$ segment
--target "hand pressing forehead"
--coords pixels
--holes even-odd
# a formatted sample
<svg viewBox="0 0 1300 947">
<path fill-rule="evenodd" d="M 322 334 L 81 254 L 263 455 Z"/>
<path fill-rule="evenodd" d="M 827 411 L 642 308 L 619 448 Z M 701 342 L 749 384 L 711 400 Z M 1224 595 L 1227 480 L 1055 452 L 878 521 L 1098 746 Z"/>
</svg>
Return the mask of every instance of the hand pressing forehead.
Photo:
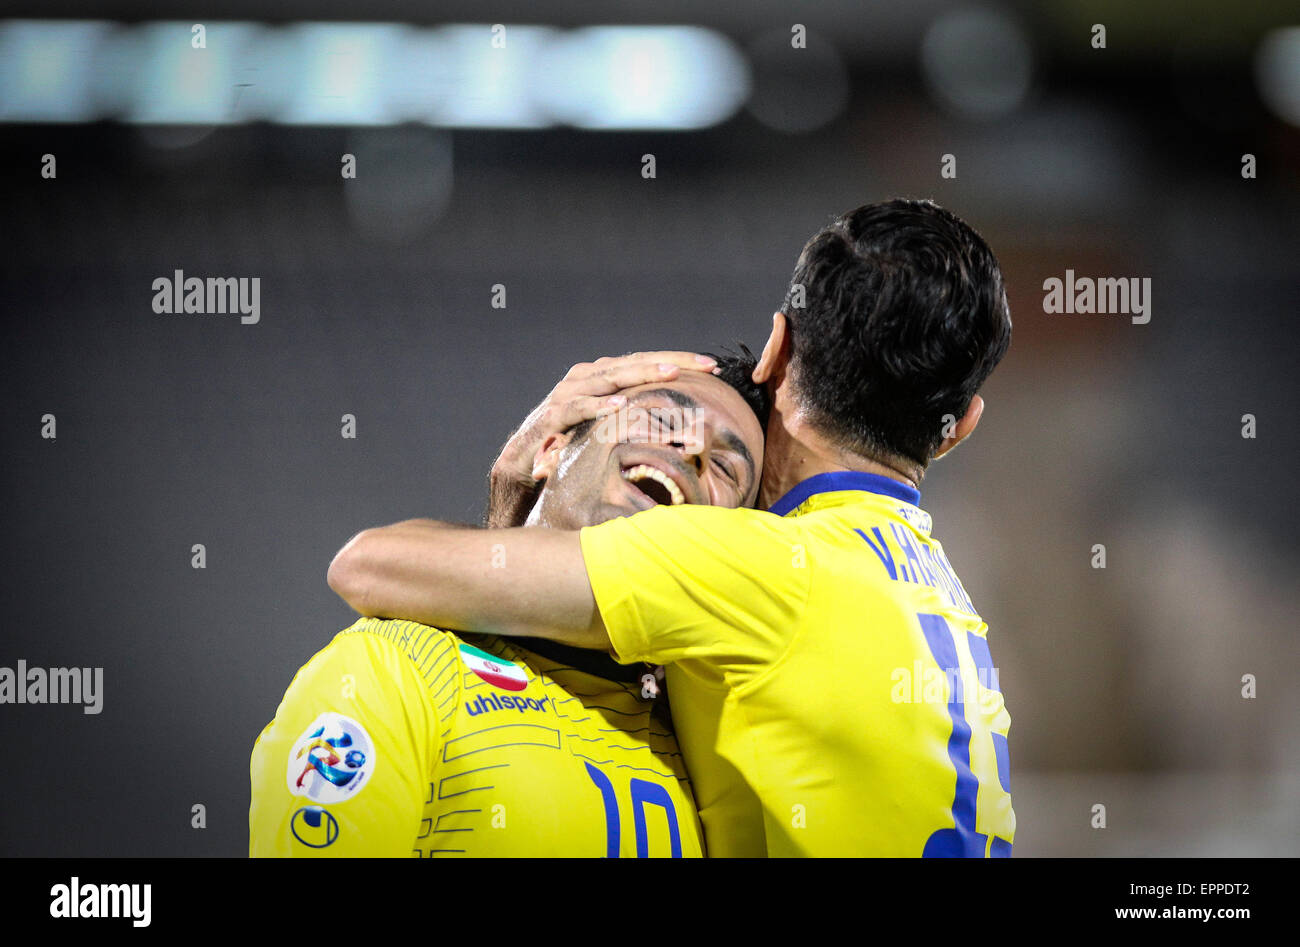
<svg viewBox="0 0 1300 947">
<path fill-rule="evenodd" d="M 564 528 L 577 528 L 662 505 L 690 503 L 735 507 L 754 503 L 762 462 L 763 432 L 758 419 L 744 398 L 728 383 L 707 373 L 685 373 L 679 378 L 642 384 L 620 392 L 627 402 L 613 412 L 547 438 L 535 457 L 533 476 L 545 482 L 529 523 Z"/>
</svg>

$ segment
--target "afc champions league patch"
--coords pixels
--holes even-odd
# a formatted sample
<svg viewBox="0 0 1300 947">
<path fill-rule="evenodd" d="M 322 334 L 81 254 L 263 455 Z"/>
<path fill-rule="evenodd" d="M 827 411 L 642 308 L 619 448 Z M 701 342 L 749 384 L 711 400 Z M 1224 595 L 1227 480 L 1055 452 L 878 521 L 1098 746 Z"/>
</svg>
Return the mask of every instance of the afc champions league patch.
<svg viewBox="0 0 1300 947">
<path fill-rule="evenodd" d="M 340 803 L 352 798 L 363 788 L 374 771 L 377 762 L 373 742 L 364 728 L 349 717 L 333 712 L 325 712 L 318 716 L 295 743 L 289 753 L 286 776 L 288 789 L 294 796 L 304 796 L 314 802 L 322 804 Z"/>
<path fill-rule="evenodd" d="M 509 691 L 523 691 L 528 683 L 526 672 L 514 663 L 461 642 L 459 649 L 461 660 L 474 674 L 490 685 Z"/>
</svg>

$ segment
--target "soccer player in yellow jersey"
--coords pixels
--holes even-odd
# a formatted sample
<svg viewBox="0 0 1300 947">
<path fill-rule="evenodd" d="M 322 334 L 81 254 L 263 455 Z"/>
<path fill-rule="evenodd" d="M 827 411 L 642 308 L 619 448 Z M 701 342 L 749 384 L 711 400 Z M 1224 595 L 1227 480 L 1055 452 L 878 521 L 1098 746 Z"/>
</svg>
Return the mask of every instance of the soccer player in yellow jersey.
<svg viewBox="0 0 1300 947">
<path fill-rule="evenodd" d="M 575 531 L 518 529 L 477 532 L 422 520 L 362 533 L 335 558 L 336 589 L 361 610 L 519 636 L 541 635 L 582 647 L 610 649 L 620 661 L 666 663 L 669 697 L 711 856 L 1007 856 L 1015 839 L 1007 739 L 1009 727 L 984 624 L 919 505 L 919 485 L 927 466 L 973 432 L 984 408 L 978 390 L 1009 346 L 1011 323 L 999 267 L 987 243 L 957 217 L 931 203 L 900 200 L 860 207 L 833 222 L 805 245 L 753 378 L 772 394 L 759 510 L 666 506 Z M 509 556 L 510 569 L 494 573 L 479 566 L 493 544 Z M 533 589 L 524 602 L 509 593 L 516 588 Z"/>
<path fill-rule="evenodd" d="M 450 632 L 411 621 L 365 618 L 341 633 L 299 672 L 254 749 L 251 766 L 250 854 L 285 856 L 701 856 L 702 836 L 688 778 L 672 730 L 652 713 L 656 679 L 599 653 L 542 641 L 523 642 Z M 592 366 L 586 386 L 656 380 L 622 390 L 623 410 L 595 420 L 597 398 L 586 396 L 585 421 L 562 432 L 545 424 L 517 433 L 506 450 L 519 455 L 534 444 L 536 493 L 503 514 L 558 529 L 574 529 L 669 502 L 752 504 L 757 495 L 766 396 L 750 378 L 754 359 L 719 358 L 716 377 L 697 362 L 689 372 L 662 359 L 698 360 L 690 353 L 652 353 Z M 490 553 L 483 568 L 509 567 L 509 561 Z M 524 603 L 535 591 L 520 587 L 511 591 Z"/>
</svg>

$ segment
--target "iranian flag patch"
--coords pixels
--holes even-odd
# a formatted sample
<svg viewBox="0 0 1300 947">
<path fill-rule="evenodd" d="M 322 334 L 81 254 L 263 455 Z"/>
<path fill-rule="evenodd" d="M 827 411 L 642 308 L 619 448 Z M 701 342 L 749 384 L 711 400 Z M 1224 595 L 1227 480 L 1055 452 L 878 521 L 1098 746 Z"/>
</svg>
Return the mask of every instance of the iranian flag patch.
<svg viewBox="0 0 1300 947">
<path fill-rule="evenodd" d="M 461 661 L 475 674 L 490 685 L 509 691 L 523 691 L 527 686 L 527 676 L 521 667 L 509 661 L 461 642 L 459 646 Z"/>
</svg>

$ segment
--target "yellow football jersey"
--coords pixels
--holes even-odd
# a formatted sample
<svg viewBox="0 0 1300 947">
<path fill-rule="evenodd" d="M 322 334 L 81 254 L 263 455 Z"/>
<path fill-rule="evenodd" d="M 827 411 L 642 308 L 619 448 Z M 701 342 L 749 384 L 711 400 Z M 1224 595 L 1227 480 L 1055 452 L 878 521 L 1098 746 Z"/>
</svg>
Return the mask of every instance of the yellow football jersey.
<svg viewBox="0 0 1300 947">
<path fill-rule="evenodd" d="M 296 674 L 273 720 L 256 740 L 251 761 L 250 855 L 257 856 L 485 856 L 700 857 L 703 837 L 687 777 L 674 736 L 651 714 L 652 702 L 642 697 L 641 685 L 607 680 L 496 638 L 473 636 L 474 645 L 457 635 L 409 621 L 362 619 L 341 633 Z"/>
<path fill-rule="evenodd" d="M 912 486 L 860 471 L 819 474 L 803 482 L 767 511 L 696 506 L 660 507 L 582 530 L 582 550 L 595 597 L 619 661 L 664 663 L 674 718 L 711 856 L 1006 856 L 1014 839 L 1007 743 L 1009 723 L 982 622 L 951 567 Z"/>
</svg>

